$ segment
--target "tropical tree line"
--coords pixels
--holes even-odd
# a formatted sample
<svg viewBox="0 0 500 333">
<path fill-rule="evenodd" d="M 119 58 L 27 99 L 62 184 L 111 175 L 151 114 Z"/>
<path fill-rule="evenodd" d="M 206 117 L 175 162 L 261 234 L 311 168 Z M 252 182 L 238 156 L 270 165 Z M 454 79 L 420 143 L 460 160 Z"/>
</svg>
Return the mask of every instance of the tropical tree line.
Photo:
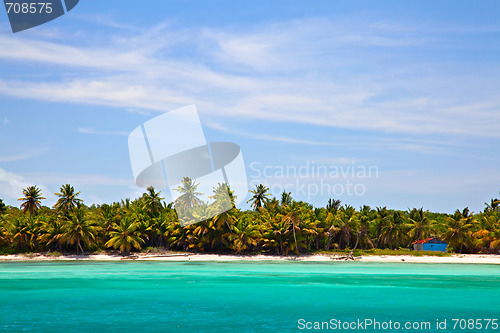
<svg viewBox="0 0 500 333">
<path fill-rule="evenodd" d="M 329 199 L 324 207 L 314 207 L 306 202 L 294 200 L 290 192 L 283 192 L 280 198 L 272 197 L 268 188 L 261 184 L 251 191 L 250 201 L 252 209 L 244 211 L 235 207 L 233 194 L 225 184 L 219 184 L 211 197 L 215 201 L 209 205 L 199 200 L 196 181 L 184 177 L 183 183 L 177 190 L 181 192 L 175 203 L 165 203 L 160 192 L 151 187 L 139 198 L 134 200 L 127 199 L 109 204 L 87 206 L 79 197 L 80 193 L 69 184 L 64 184 L 56 195 L 58 199 L 53 207 L 42 206 L 44 198 L 40 187 L 30 186 L 23 190 L 19 208 L 5 205 L 0 198 L 0 253 L 9 253 L 55 251 L 59 252 L 76 253 L 116 250 L 124 253 L 154 248 L 184 251 L 220 253 L 263 253 L 282 255 L 308 253 L 317 251 L 367 249 L 397 249 L 410 247 L 413 242 L 431 237 L 437 237 L 447 242 L 451 251 L 458 253 L 500 253 L 500 199 L 490 199 L 483 211 L 475 214 L 467 208 L 456 210 L 454 214 L 434 213 L 419 207 L 402 211 L 380 207 L 372 208 L 366 205 L 357 209 L 349 205 L 342 205 L 340 200 Z M 189 224 L 178 219 L 174 205 L 179 209 L 190 208 L 196 218 L 213 215 L 209 211 L 216 208 L 219 213 L 221 204 L 230 209 L 197 223 Z"/>
</svg>

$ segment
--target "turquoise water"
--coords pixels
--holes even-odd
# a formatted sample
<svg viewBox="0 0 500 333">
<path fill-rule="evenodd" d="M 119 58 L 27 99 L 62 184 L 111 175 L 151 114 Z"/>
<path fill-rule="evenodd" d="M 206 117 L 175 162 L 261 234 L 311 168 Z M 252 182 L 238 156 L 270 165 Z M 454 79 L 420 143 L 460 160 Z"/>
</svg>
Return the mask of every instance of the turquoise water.
<svg viewBox="0 0 500 333">
<path fill-rule="evenodd" d="M 480 321 L 482 329 L 464 327 L 465 321 L 458 322 L 454 330 L 452 319 L 500 319 L 500 266 L 482 265 L 334 262 L 322 263 L 282 262 L 76 262 L 20 262 L 0 263 L 0 330 L 8 332 L 261 332 L 290 332 L 313 331 L 298 327 L 314 327 L 314 322 L 342 323 L 368 319 L 375 320 L 381 325 L 390 321 L 400 323 L 429 322 L 433 326 L 408 331 L 415 332 L 500 332 L 500 328 L 491 325 L 485 330 L 486 321 Z M 334 328 L 339 326 L 330 325 L 330 331 L 382 331 L 386 332 L 403 331 L 363 326 L 350 330 Z M 446 319 L 446 329 L 436 330 L 436 320 L 442 322 Z"/>
</svg>

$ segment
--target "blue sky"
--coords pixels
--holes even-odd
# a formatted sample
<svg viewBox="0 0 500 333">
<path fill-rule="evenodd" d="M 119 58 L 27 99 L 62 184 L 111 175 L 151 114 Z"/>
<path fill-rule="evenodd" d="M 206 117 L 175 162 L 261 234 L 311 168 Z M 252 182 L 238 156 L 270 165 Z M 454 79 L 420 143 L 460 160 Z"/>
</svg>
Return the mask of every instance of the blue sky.
<svg viewBox="0 0 500 333">
<path fill-rule="evenodd" d="M 0 17 L 0 198 L 15 206 L 24 186 L 41 185 L 49 206 L 57 201 L 53 194 L 65 182 L 76 186 L 87 204 L 109 202 L 140 195 L 143 190 L 135 185 L 129 161 L 127 135 L 139 125 L 165 111 L 196 103 L 208 141 L 229 141 L 241 145 L 250 183 L 263 182 L 277 191 L 287 185 L 295 198 L 323 207 L 330 196 L 357 207 L 363 204 L 401 209 L 416 207 L 448 212 L 467 206 L 477 212 L 500 191 L 500 25 L 497 18 L 500 4 L 493 1 L 412 1 L 172 1 L 82 0 L 71 12 L 42 26 L 12 35 L 5 12 Z M 313 166 L 344 171 L 348 176 L 312 176 Z M 375 166 L 377 172 L 367 177 L 348 173 L 354 167 L 357 171 Z M 308 173 L 296 176 L 291 171 L 307 166 Z M 349 184 L 357 187 L 359 193 L 348 193 Z M 279 171 L 288 168 L 288 175 Z"/>
</svg>

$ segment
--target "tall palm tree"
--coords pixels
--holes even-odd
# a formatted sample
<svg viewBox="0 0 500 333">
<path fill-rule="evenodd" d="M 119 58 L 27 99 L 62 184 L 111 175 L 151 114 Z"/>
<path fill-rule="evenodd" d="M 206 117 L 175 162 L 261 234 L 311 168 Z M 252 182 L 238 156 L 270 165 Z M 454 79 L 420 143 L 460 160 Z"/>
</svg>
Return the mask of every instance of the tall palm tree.
<svg viewBox="0 0 500 333">
<path fill-rule="evenodd" d="M 175 191 L 181 192 L 181 195 L 176 199 L 174 204 L 176 208 L 179 208 L 184 210 L 188 210 L 196 206 L 201 205 L 202 201 L 197 197 L 204 194 L 196 191 L 199 185 L 195 181 L 188 177 L 184 177 L 182 181 L 182 185 L 178 187 Z"/>
<path fill-rule="evenodd" d="M 374 233 L 376 242 L 375 247 L 379 248 L 382 239 L 380 236 L 382 232 L 382 229 L 387 225 L 388 221 L 390 218 L 389 210 L 385 207 L 377 207 L 376 209 L 377 213 L 376 217 L 373 222 Z"/>
<path fill-rule="evenodd" d="M 292 230 L 293 238 L 294 243 L 289 248 L 297 254 L 295 255 L 300 255 L 299 244 L 297 240 L 297 232 L 300 232 L 300 225 L 302 221 L 299 215 L 300 213 L 298 207 L 288 206 L 286 208 L 285 214 L 282 219 L 284 226 L 287 230 L 287 231 Z"/>
<path fill-rule="evenodd" d="M 66 223 L 64 228 L 64 232 L 62 236 L 62 240 L 66 243 L 70 245 L 76 245 L 77 249 L 77 253 L 84 252 L 83 245 L 89 244 L 94 240 L 97 233 L 96 226 L 93 222 L 88 220 L 83 209 L 78 209 L 74 212 L 64 219 L 66 219 Z"/>
<path fill-rule="evenodd" d="M 5 226 L 4 224 L 5 220 L 3 219 L 3 215 L 7 212 L 7 208 L 2 199 L 0 199 L 0 245 L 1 243 L 1 242 L 6 240 L 5 234 L 4 229 L 5 231 Z"/>
<path fill-rule="evenodd" d="M 29 212 L 31 216 L 32 214 L 41 208 L 41 200 L 47 199 L 44 197 L 42 197 L 41 189 L 36 186 L 30 186 L 23 190 L 24 197 L 17 200 L 23 202 L 20 207 L 23 209 L 23 212 Z"/>
<path fill-rule="evenodd" d="M 326 240 L 325 246 L 325 250 L 329 250 L 331 248 L 332 242 L 334 238 L 338 233 L 340 229 L 335 225 L 335 215 L 330 212 L 329 211 L 324 221 L 324 233 Z M 338 246 L 334 243 L 334 247 Z"/>
<path fill-rule="evenodd" d="M 476 248 L 478 250 L 482 253 L 489 252 L 494 252 L 500 243 L 500 214 L 491 211 L 487 211 L 477 217 L 474 229 L 480 229 L 475 231 L 472 235 L 472 242 Z"/>
<path fill-rule="evenodd" d="M 238 211 L 235 207 L 234 203 L 235 197 L 227 184 L 223 183 L 213 188 L 213 195 L 208 198 L 214 200 L 213 203 L 207 206 L 207 210 L 203 209 L 204 205 L 200 205 L 194 209 L 194 217 L 199 221 L 205 220 L 197 224 L 197 227 L 190 233 L 196 238 L 195 244 L 197 248 L 202 248 L 209 244 L 210 250 L 224 250 L 229 248 L 231 243 L 229 236 L 232 232 L 232 226 L 237 218 L 236 214 Z"/>
<path fill-rule="evenodd" d="M 189 243 L 190 234 L 191 230 L 195 225 L 188 225 L 182 228 L 179 222 L 175 222 L 170 224 L 168 232 L 168 237 L 167 241 L 169 245 L 180 249 L 183 251 L 187 250 L 190 244 Z"/>
<path fill-rule="evenodd" d="M 446 226 L 446 230 L 443 235 L 444 240 L 452 246 L 454 251 L 462 252 L 464 248 L 469 246 L 471 242 L 471 236 L 474 216 L 471 214 L 469 214 L 469 209 L 465 208 L 461 213 L 458 209 L 452 216 L 447 216 L 445 219 Z"/>
<path fill-rule="evenodd" d="M 0 216 L 7 212 L 7 208 L 2 199 L 0 199 Z"/>
<path fill-rule="evenodd" d="M 492 198 L 489 204 L 485 202 L 486 208 L 485 207 L 485 212 L 491 212 L 500 211 L 500 200 L 496 198 L 494 199 Z"/>
<path fill-rule="evenodd" d="M 81 193 L 80 191 L 76 192 L 75 191 L 74 187 L 69 184 L 65 184 L 60 187 L 60 193 L 55 193 L 59 198 L 54 207 L 58 211 L 60 211 L 67 215 L 71 211 L 83 203 L 83 200 L 76 197 Z"/>
<path fill-rule="evenodd" d="M 327 211 L 334 213 L 340 208 L 341 200 L 337 200 L 330 198 L 329 199 L 326 207 Z"/>
<path fill-rule="evenodd" d="M 289 230 L 289 226 L 286 226 L 282 218 L 283 216 L 280 214 L 275 215 L 270 213 L 267 209 L 261 209 L 260 214 L 256 216 L 258 223 L 261 227 L 262 235 L 261 239 L 262 247 L 270 250 L 274 250 L 276 255 L 280 255 L 284 253 L 284 247 L 287 246 L 286 234 L 287 234 Z"/>
<path fill-rule="evenodd" d="M 252 202 L 251 206 L 256 210 L 257 210 L 262 207 L 264 203 L 268 202 L 268 196 L 271 196 L 268 192 L 269 190 L 270 189 L 262 184 L 258 184 L 257 186 L 256 184 L 256 189 L 248 192 L 255 194 L 246 202 Z"/>
<path fill-rule="evenodd" d="M 375 246 L 369 234 L 369 228 L 367 224 L 361 224 L 359 228 L 357 238 L 357 242 L 358 242 L 363 245 L 363 249 L 366 249 L 367 247 L 372 248 L 376 247 Z"/>
<path fill-rule="evenodd" d="M 11 244 L 15 245 L 16 249 L 19 251 L 25 248 L 29 241 L 29 237 L 28 226 L 24 217 L 15 217 L 6 227 L 6 236 L 9 240 Z"/>
<path fill-rule="evenodd" d="M 120 223 L 115 225 L 114 230 L 110 232 L 110 239 L 106 242 L 105 246 L 110 247 L 117 249 L 119 248 L 122 253 L 126 252 L 130 252 L 131 248 L 133 247 L 138 250 L 142 249 L 141 248 L 141 244 L 144 244 L 144 240 L 138 235 L 137 231 L 139 226 L 130 218 L 125 218 L 120 221 Z"/>
<path fill-rule="evenodd" d="M 417 209 L 415 208 L 409 212 L 408 220 L 410 229 L 408 234 L 416 241 L 422 240 L 422 238 L 428 235 L 431 229 L 432 221 L 428 219 L 426 212 L 427 211 L 423 211 L 423 208 Z"/>
<path fill-rule="evenodd" d="M 281 212 L 283 207 L 281 205 L 279 200 L 274 197 L 273 196 L 272 198 L 265 201 L 263 207 L 262 206 L 259 210 L 260 213 L 264 209 L 273 214 L 277 214 Z"/>
<path fill-rule="evenodd" d="M 359 221 L 359 225 L 357 237 L 357 242 L 365 249 L 368 247 L 372 248 L 375 247 L 373 240 L 370 236 L 370 215 L 372 212 L 371 208 L 364 206 L 360 214 Z M 376 218 L 375 215 L 372 217 Z"/>
<path fill-rule="evenodd" d="M 144 193 L 143 198 L 142 196 L 143 202 L 143 210 L 151 216 L 156 218 L 163 208 L 162 200 L 165 198 L 160 197 L 160 195 L 161 191 L 157 192 L 156 193 L 154 187 L 151 186 L 147 188 L 147 193 Z"/>
<path fill-rule="evenodd" d="M 261 232 L 259 226 L 248 221 L 244 221 L 240 219 L 233 225 L 232 231 L 225 235 L 231 243 L 230 248 L 236 252 L 237 254 L 243 251 L 248 249 L 252 246 L 256 246 L 261 235 Z"/>
<path fill-rule="evenodd" d="M 281 206 L 288 206 L 292 204 L 293 200 L 292 195 L 291 197 L 291 192 L 286 192 L 284 189 L 281 195 Z"/>
<path fill-rule="evenodd" d="M 490 244 L 490 248 L 492 251 L 497 250 L 497 252 L 500 247 L 500 229 L 495 229 L 490 235 L 491 240 Z"/>
<path fill-rule="evenodd" d="M 166 246 L 167 248 L 170 246 L 170 242 L 168 240 L 172 235 L 172 227 L 178 220 L 174 210 L 172 209 L 170 204 L 165 207 L 165 208 L 157 218 L 153 219 L 153 223 L 156 225 L 156 246 Z"/>
<path fill-rule="evenodd" d="M 337 228 L 339 237 L 338 242 L 340 248 L 350 247 L 351 241 L 357 233 L 359 218 L 358 213 L 349 211 L 344 211 L 340 210 L 335 216 L 334 222 Z"/>
<path fill-rule="evenodd" d="M 379 244 L 394 249 L 404 244 L 407 244 L 408 239 L 408 235 L 404 218 L 403 213 L 398 211 L 396 211 L 391 214 L 393 215 L 388 215 L 386 224 L 382 228 L 379 237 Z"/>
<path fill-rule="evenodd" d="M 55 219 L 47 221 L 43 225 L 43 230 L 40 237 L 40 241 L 48 247 L 55 246 L 56 251 L 62 252 L 63 239 L 64 231 L 64 224 L 62 219 Z"/>
<path fill-rule="evenodd" d="M 220 183 L 215 187 L 213 189 L 213 195 L 208 197 L 214 202 L 210 205 L 216 212 L 225 211 L 236 207 L 235 203 L 236 197 L 230 189 L 229 185 L 225 183 Z"/>
</svg>

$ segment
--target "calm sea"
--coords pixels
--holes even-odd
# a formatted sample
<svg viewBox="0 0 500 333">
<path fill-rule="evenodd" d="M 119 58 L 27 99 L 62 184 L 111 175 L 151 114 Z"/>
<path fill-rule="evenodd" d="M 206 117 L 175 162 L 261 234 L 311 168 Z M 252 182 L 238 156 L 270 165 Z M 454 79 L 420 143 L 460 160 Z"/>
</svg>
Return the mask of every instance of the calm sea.
<svg viewBox="0 0 500 333">
<path fill-rule="evenodd" d="M 0 263 L 0 330 L 8 332 L 270 332 L 292 332 L 315 331 L 314 327 L 333 332 L 500 332 L 500 266 L 481 265 L 336 262 L 320 263 L 286 262 L 76 262 L 20 262 Z"/>
</svg>

